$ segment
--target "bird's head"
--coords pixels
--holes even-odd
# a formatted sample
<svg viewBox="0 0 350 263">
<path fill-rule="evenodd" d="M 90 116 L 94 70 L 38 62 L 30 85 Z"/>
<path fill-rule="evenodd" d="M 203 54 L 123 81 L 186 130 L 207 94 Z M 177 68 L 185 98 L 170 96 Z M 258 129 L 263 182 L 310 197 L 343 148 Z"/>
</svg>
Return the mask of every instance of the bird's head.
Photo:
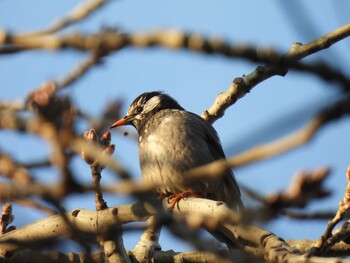
<svg viewBox="0 0 350 263">
<path fill-rule="evenodd" d="M 159 91 L 155 91 L 153 92 L 147 92 L 140 95 L 132 102 L 128 110 L 127 115 L 123 118 L 114 123 L 109 129 L 119 126 L 128 125 L 132 125 L 138 130 L 143 125 L 146 120 L 157 112 L 166 109 L 177 109 L 184 110 L 178 103 L 178 102 L 166 94 Z"/>
</svg>

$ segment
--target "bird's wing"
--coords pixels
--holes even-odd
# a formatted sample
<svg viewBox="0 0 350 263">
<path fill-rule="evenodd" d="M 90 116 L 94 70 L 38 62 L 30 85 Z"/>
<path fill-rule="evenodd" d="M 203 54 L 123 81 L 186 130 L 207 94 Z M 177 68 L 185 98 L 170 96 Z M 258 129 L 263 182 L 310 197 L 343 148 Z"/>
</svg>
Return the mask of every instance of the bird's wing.
<svg viewBox="0 0 350 263">
<path fill-rule="evenodd" d="M 216 194 L 224 196 L 222 198 L 218 197 L 218 200 L 222 200 L 226 202 L 230 207 L 235 208 L 238 206 L 239 210 L 245 209 L 240 197 L 241 195 L 239 187 L 235 178 L 232 171 L 228 169 L 228 171 L 223 177 L 223 181 L 224 191 L 220 191 Z M 209 146 L 209 150 L 211 154 L 214 158 L 214 160 L 226 159 L 220 140 L 214 128 L 206 121 L 199 116 L 192 113 L 194 117 L 198 120 L 202 129 L 204 132 L 204 138 Z"/>
</svg>

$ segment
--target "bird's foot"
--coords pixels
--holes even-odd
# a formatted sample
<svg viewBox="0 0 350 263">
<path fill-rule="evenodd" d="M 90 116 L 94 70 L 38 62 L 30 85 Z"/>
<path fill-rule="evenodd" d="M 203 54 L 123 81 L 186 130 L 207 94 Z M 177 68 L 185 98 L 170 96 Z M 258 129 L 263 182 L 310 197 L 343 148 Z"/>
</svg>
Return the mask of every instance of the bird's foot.
<svg viewBox="0 0 350 263">
<path fill-rule="evenodd" d="M 182 199 L 184 198 L 191 197 L 200 197 L 197 193 L 186 191 L 188 192 L 182 192 L 178 194 L 171 194 L 168 198 L 167 200 L 168 204 L 171 204 L 168 210 L 173 210 L 178 202 Z"/>
</svg>

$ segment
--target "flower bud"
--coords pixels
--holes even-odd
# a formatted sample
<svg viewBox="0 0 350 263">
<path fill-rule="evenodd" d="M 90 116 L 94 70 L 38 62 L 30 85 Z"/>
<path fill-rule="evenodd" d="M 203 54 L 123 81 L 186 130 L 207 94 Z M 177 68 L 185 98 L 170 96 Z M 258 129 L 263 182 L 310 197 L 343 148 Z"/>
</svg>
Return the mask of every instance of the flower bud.
<svg viewBox="0 0 350 263">
<path fill-rule="evenodd" d="M 110 145 L 109 145 L 104 149 L 103 154 L 110 155 L 112 155 L 115 150 L 115 146 L 116 145 L 112 144 Z"/>
<path fill-rule="evenodd" d="M 98 140 L 98 136 L 94 129 L 90 129 L 89 131 L 84 132 L 84 139 L 90 142 L 93 141 L 97 142 Z"/>
<path fill-rule="evenodd" d="M 85 131 L 84 134 L 84 141 L 85 139 L 88 143 L 97 142 L 98 142 L 98 136 L 94 129 L 90 129 L 89 131 Z M 95 160 L 95 159 L 89 156 L 88 155 L 84 149 L 83 147 L 81 154 L 82 158 L 87 164 L 91 165 Z"/>
<path fill-rule="evenodd" d="M 110 145 L 111 139 L 111 135 L 110 131 L 106 131 L 103 135 L 101 139 L 101 145 L 104 147 L 108 147 L 106 146 Z"/>
</svg>

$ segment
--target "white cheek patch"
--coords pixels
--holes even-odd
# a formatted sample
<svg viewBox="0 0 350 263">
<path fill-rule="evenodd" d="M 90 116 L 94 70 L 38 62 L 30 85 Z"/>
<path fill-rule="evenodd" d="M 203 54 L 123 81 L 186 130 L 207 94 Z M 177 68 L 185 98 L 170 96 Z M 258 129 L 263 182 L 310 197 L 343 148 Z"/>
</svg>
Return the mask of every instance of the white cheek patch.
<svg viewBox="0 0 350 263">
<path fill-rule="evenodd" d="M 160 98 L 159 96 L 155 96 L 150 99 L 149 99 L 145 105 L 144 111 L 149 112 L 150 112 L 160 104 Z"/>
</svg>

